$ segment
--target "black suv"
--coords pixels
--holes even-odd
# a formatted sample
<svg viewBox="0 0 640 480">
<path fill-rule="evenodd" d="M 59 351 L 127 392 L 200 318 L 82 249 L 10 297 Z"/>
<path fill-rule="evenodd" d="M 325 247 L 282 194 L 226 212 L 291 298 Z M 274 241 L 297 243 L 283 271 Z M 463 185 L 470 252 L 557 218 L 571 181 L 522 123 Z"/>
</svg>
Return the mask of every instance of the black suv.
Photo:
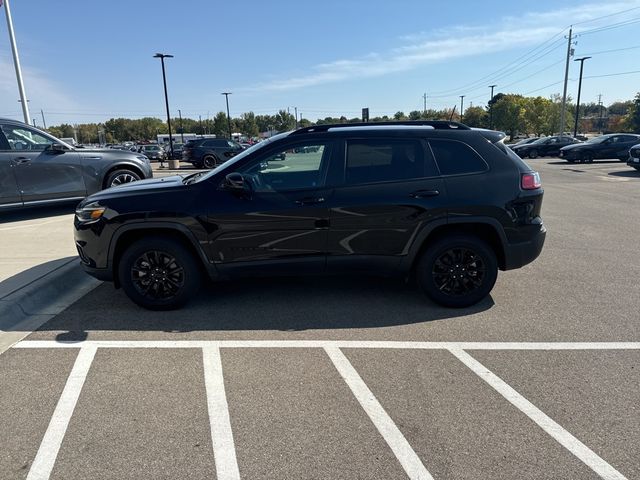
<svg viewBox="0 0 640 480">
<path fill-rule="evenodd" d="M 151 309 L 167 309 L 182 305 L 196 292 L 204 277 L 223 279 L 243 276 L 358 272 L 415 277 L 428 296 L 439 304 L 455 307 L 471 306 L 489 294 L 500 270 L 515 269 L 533 261 L 540 253 L 547 233 L 540 216 L 543 193 L 538 175 L 502 143 L 504 133 L 474 129 L 455 122 L 416 122 L 314 126 L 278 135 L 250 148 L 212 171 L 138 182 L 90 196 L 77 207 L 75 222 L 75 241 L 84 268 L 95 277 L 120 285 L 134 302 Z"/>
<path fill-rule="evenodd" d="M 189 140 L 184 146 L 182 152 L 182 160 L 192 163 L 197 168 L 207 168 L 209 169 L 217 167 L 242 151 L 243 147 L 235 141 L 219 138 L 200 138 L 202 139 Z"/>
</svg>

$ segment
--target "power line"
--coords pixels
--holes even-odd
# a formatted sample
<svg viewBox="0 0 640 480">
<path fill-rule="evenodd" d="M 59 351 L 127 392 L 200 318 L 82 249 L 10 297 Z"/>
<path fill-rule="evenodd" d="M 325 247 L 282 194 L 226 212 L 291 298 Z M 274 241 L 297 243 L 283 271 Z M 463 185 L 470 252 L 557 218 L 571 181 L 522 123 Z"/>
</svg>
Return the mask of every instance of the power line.
<svg viewBox="0 0 640 480">
<path fill-rule="evenodd" d="M 593 52 L 583 53 L 579 53 L 582 55 L 593 55 L 607 53 L 611 53 L 621 51 L 636 49 L 640 48 L 640 44 L 636 46 L 626 47 L 622 48 L 606 50 Z"/>
<path fill-rule="evenodd" d="M 574 26 L 589 23 L 614 16 L 615 16 L 635 10 L 636 10 L 640 9 L 640 7 L 633 7 L 628 9 L 609 14 L 593 19 L 573 23 Z"/>
<path fill-rule="evenodd" d="M 637 24 L 635 23 L 640 23 L 640 17 L 636 17 L 636 18 L 600 27 L 584 31 L 577 34 L 577 36 L 583 36 L 592 34 L 612 29 L 623 27 L 630 25 Z"/>
</svg>

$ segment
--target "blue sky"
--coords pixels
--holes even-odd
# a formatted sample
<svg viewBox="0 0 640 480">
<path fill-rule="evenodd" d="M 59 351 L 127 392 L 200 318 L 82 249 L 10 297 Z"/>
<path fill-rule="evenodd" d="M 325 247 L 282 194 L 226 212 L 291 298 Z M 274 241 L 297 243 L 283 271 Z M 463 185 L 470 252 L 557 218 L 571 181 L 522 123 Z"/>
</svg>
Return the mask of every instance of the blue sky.
<svg viewBox="0 0 640 480">
<path fill-rule="evenodd" d="M 567 26 L 574 22 L 577 34 L 576 56 L 593 55 L 585 64 L 582 101 L 595 101 L 601 92 L 604 104 L 632 98 L 640 89 L 640 73 L 594 78 L 585 77 L 640 70 L 640 22 L 594 32 L 586 31 L 640 18 L 640 0 L 577 1 L 545 0 L 512 2 L 499 0 L 436 2 L 412 0 L 349 0 L 245 2 L 118 0 L 106 2 L 68 0 L 64 2 L 11 0 L 11 8 L 32 115 L 41 126 L 40 109 L 44 110 L 48 124 L 96 122 L 115 117 L 165 116 L 160 65 L 152 56 L 156 51 L 176 55 L 167 61 L 167 77 L 172 115 L 180 108 L 184 116 L 205 118 L 225 109 L 223 91 L 234 92 L 229 98 L 232 117 L 251 110 L 258 114 L 273 114 L 282 109 L 297 107 L 302 116 L 314 120 L 328 116 L 358 117 L 362 107 L 369 107 L 371 116 L 423 109 L 422 96 L 426 91 L 428 107 L 442 108 L 460 104 L 459 95 L 466 95 L 465 106 L 487 104 L 490 83 L 499 84 L 495 91 L 547 96 L 562 92 L 563 79 Z M 0 22 L 0 116 L 22 118 L 6 25 L 2 10 Z M 571 62 L 569 92 L 574 98 L 577 90 L 578 63 Z"/>
</svg>

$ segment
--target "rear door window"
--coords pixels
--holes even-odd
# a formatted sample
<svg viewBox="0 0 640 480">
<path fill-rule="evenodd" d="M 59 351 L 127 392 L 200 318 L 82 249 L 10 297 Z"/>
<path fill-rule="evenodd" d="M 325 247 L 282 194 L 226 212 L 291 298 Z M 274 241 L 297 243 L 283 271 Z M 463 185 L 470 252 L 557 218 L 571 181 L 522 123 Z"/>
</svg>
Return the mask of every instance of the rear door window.
<svg viewBox="0 0 640 480">
<path fill-rule="evenodd" d="M 442 175 L 452 175 L 478 173 L 486 171 L 490 168 L 482 157 L 473 149 L 463 142 L 451 140 L 430 140 L 429 142 L 438 166 Z"/>
<path fill-rule="evenodd" d="M 345 181 L 349 185 L 404 180 L 438 175 L 437 170 L 433 161 L 427 154 L 422 142 L 416 139 L 360 139 L 347 141 L 346 150 Z"/>
</svg>

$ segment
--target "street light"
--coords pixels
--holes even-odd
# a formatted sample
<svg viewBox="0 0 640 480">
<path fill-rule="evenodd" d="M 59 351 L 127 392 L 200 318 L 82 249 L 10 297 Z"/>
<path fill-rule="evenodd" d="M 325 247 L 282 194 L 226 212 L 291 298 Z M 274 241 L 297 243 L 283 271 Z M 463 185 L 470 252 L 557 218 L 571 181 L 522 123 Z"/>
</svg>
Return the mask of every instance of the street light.
<svg viewBox="0 0 640 480">
<path fill-rule="evenodd" d="M 493 130 L 493 116 L 492 114 L 493 108 L 494 88 L 498 85 L 494 84 L 489 86 L 490 89 L 491 87 L 490 109 L 490 123 L 489 128 Z"/>
<path fill-rule="evenodd" d="M 463 118 L 463 111 L 464 99 L 465 95 L 460 95 L 461 100 L 460 115 L 460 121 L 462 124 Z"/>
<path fill-rule="evenodd" d="M 580 61 L 580 66 L 579 85 L 577 98 L 576 109 L 574 128 L 574 138 L 577 134 L 578 125 L 579 119 L 579 112 L 580 104 L 581 86 L 582 82 L 583 70 L 584 61 L 588 59 L 593 58 L 588 56 L 585 57 L 574 59 L 574 61 Z"/>
<path fill-rule="evenodd" d="M 166 78 L 165 68 L 164 61 L 165 58 L 173 58 L 173 55 L 168 54 L 156 53 L 153 58 L 160 58 L 162 67 L 162 71 L 164 88 L 165 99 L 167 118 L 168 128 L 169 134 L 170 152 L 170 156 L 173 160 L 174 155 L 173 148 L 173 143 L 171 127 L 170 118 Z"/>
<path fill-rule="evenodd" d="M 220 94 L 225 95 L 226 99 L 227 116 L 228 124 L 228 128 L 229 138 L 231 141 L 232 137 L 231 126 L 229 108 L 228 96 L 233 93 L 231 92 L 223 92 Z"/>
</svg>

